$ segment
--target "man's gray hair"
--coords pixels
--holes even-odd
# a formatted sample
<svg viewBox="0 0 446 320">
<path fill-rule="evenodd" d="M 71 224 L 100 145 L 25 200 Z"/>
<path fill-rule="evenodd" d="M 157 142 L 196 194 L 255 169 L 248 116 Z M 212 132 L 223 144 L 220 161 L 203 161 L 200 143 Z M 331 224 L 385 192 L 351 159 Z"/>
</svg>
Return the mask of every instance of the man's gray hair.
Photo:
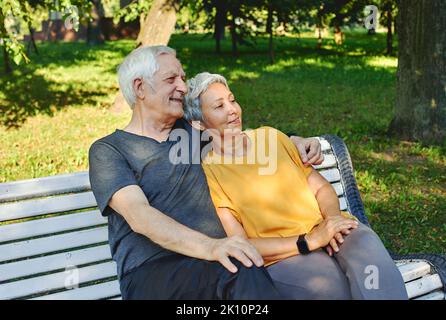
<svg viewBox="0 0 446 320">
<path fill-rule="evenodd" d="M 122 63 L 118 68 L 118 77 L 119 85 L 125 99 L 131 108 L 134 108 L 136 101 L 136 96 L 133 90 L 133 84 L 134 80 L 139 78 L 147 80 L 150 83 L 154 75 L 159 69 L 159 64 L 157 61 L 157 57 L 163 54 L 170 54 L 176 57 L 176 51 L 170 47 L 159 45 L 161 46 L 153 46 L 141 47 L 134 50 L 128 55 L 126 57 Z"/>
<path fill-rule="evenodd" d="M 203 121 L 203 116 L 200 103 L 200 97 L 208 88 L 211 84 L 216 83 L 220 83 L 225 85 L 229 89 L 226 79 L 222 75 L 216 74 L 212 74 L 207 72 L 203 72 L 198 74 L 192 78 L 187 81 L 188 92 L 184 99 L 184 118 L 188 121 Z"/>
</svg>

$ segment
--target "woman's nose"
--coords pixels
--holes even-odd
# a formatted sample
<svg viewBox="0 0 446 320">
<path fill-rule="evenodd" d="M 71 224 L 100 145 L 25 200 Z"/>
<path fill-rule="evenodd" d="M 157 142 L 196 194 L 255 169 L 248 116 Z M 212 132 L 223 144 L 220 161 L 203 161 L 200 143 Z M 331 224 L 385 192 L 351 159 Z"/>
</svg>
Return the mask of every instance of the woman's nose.
<svg viewBox="0 0 446 320">
<path fill-rule="evenodd" d="M 237 113 L 237 108 L 233 103 L 229 102 L 228 103 L 229 113 L 232 114 Z"/>
</svg>

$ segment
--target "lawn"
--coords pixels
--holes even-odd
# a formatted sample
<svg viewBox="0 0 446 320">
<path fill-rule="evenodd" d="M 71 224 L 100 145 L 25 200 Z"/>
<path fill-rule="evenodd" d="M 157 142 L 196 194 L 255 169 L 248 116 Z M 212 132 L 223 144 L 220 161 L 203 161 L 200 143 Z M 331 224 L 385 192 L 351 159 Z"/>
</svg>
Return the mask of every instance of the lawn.
<svg viewBox="0 0 446 320">
<path fill-rule="evenodd" d="M 316 50 L 316 40 L 310 34 L 295 38 L 276 38 L 276 63 L 269 66 L 266 39 L 258 39 L 255 47 L 242 47 L 238 57 L 231 56 L 229 40 L 223 43 L 224 54 L 215 54 L 213 41 L 200 35 L 173 35 L 170 45 L 176 49 L 188 76 L 203 71 L 220 73 L 227 77 L 231 87 L 244 110 L 244 123 L 247 129 L 269 124 L 285 132 L 295 132 L 303 136 L 314 136 L 329 133 L 341 136 L 349 146 L 358 183 L 370 222 L 389 249 L 399 253 L 427 252 L 446 253 L 446 147 L 424 147 L 417 143 L 403 142 L 389 139 L 386 133 L 395 100 L 395 81 L 397 58 L 382 56 L 385 49 L 385 34 L 370 36 L 357 33 L 349 33 L 343 46 L 337 48 L 331 40 L 325 40 L 323 48 Z M 0 72 L 0 133 L 2 144 L 0 154 L 1 182 L 86 170 L 88 165 L 87 150 L 94 140 L 124 126 L 129 120 L 130 112 L 115 113 L 109 111 L 118 90 L 115 72 L 117 65 L 132 48 L 134 42 L 127 40 L 106 43 L 99 47 L 89 47 L 83 43 L 39 44 L 40 56 L 31 55 L 32 64 L 16 68 L 12 77 Z"/>
</svg>

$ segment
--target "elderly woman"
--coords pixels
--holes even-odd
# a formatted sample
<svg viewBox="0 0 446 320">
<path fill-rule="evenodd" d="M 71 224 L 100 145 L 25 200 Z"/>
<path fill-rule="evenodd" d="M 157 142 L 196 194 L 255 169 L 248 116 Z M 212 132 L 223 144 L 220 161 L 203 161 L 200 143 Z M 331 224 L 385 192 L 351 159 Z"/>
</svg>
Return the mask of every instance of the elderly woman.
<svg viewBox="0 0 446 320">
<path fill-rule="evenodd" d="M 188 93 L 185 98 L 185 117 L 194 127 L 204 131 L 212 138 L 211 149 L 202 161 L 212 198 L 219 217 L 228 236 L 240 236 L 249 240 L 263 256 L 268 271 L 283 297 L 294 299 L 408 299 L 402 276 L 377 235 L 368 227 L 360 223 L 348 213 L 340 211 L 337 195 L 331 185 L 313 167 L 305 167 L 292 143 L 286 135 L 274 128 L 264 127 L 253 130 L 242 131 L 242 111 L 224 77 L 216 74 L 202 73 L 188 81 Z M 269 158 L 268 168 L 265 168 L 265 157 Z"/>
</svg>

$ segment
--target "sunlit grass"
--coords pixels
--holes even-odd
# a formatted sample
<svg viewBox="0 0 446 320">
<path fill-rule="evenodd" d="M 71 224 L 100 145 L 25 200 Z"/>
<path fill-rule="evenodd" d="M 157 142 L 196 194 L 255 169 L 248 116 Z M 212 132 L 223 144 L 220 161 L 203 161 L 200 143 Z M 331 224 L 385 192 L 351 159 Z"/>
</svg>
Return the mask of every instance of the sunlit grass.
<svg viewBox="0 0 446 320">
<path fill-rule="evenodd" d="M 370 221 L 389 249 L 402 253 L 423 251 L 445 253 L 446 243 L 446 153 L 445 147 L 424 147 L 417 143 L 408 143 L 389 139 L 386 132 L 392 117 L 395 94 L 397 58 L 385 56 L 385 34 L 370 36 L 357 33 L 347 34 L 345 44 L 337 48 L 332 39 L 325 39 L 321 49 L 316 49 L 317 41 L 312 32 L 299 37 L 275 39 L 276 63 L 270 66 L 267 51 L 267 39 L 258 39 L 255 47 L 241 47 L 239 57 L 232 57 L 230 39 L 223 42 L 223 54 L 217 55 L 214 51 L 214 43 L 210 38 L 202 40 L 203 35 L 173 36 L 171 44 L 177 51 L 188 77 L 203 71 L 220 73 L 227 77 L 230 85 L 244 111 L 244 125 L 253 128 L 263 125 L 273 126 L 285 132 L 294 132 L 303 136 L 315 136 L 329 133 L 338 135 L 345 140 L 352 157 L 358 183 Z M 117 92 L 116 68 L 122 59 L 133 47 L 132 40 L 110 42 L 100 47 L 89 47 L 82 43 L 40 44 L 41 56 L 32 56 L 32 64 L 15 69 L 13 78 L 0 73 L 0 134 L 2 145 L 0 152 L 1 182 L 86 170 L 88 166 L 87 151 L 93 141 L 124 126 L 130 118 L 130 111 L 118 114 L 109 111 Z"/>
</svg>

